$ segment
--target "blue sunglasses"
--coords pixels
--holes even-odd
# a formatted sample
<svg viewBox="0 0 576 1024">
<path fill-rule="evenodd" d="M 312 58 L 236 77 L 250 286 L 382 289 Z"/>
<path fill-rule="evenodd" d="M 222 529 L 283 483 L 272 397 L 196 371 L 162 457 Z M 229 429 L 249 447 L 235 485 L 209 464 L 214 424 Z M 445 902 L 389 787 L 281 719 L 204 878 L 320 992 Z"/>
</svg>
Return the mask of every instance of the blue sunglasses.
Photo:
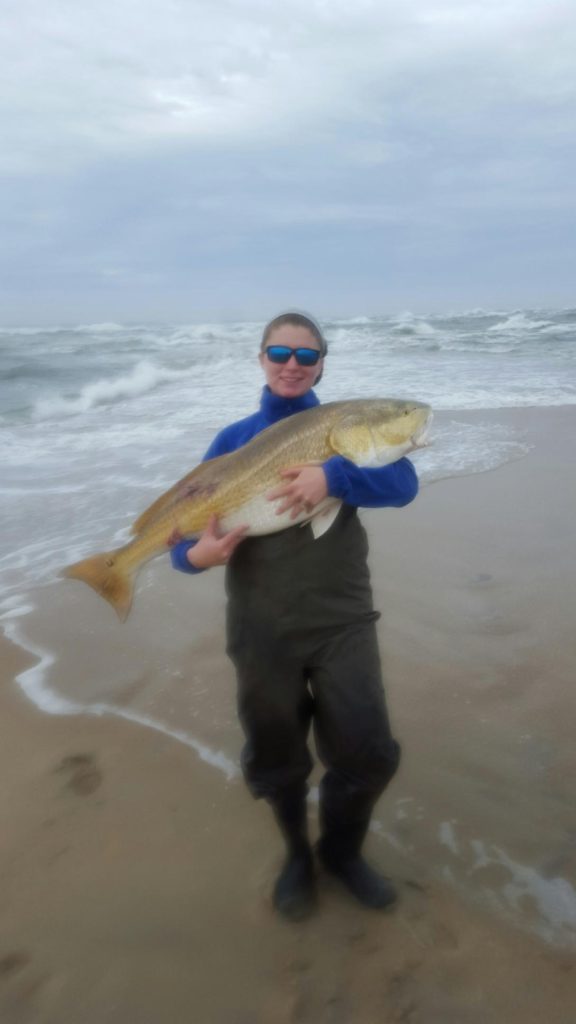
<svg viewBox="0 0 576 1024">
<path fill-rule="evenodd" d="M 288 346 L 276 345 L 270 345 L 265 350 L 266 356 L 272 363 L 279 364 L 287 364 L 292 356 L 294 356 L 298 365 L 305 367 L 311 367 L 316 365 L 321 357 L 321 353 L 318 350 L 304 347 L 294 349 Z"/>
</svg>

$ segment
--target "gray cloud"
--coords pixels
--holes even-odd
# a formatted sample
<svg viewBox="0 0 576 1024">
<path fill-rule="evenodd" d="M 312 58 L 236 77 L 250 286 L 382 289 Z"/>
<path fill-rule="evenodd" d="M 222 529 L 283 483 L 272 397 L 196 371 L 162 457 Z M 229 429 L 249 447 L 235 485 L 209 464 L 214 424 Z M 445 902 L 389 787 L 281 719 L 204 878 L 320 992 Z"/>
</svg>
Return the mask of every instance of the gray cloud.
<svg viewBox="0 0 576 1024">
<path fill-rule="evenodd" d="M 576 11 L 567 4 L 543 0 L 358 2 L 288 0 L 280 6 L 261 0 L 106 1 L 91 8 L 57 0 L 48 9 L 36 0 L 23 0 L 6 20 L 0 50 L 5 86 L 1 93 L 4 259 L 1 266 L 6 315 L 24 318 L 32 300 L 37 315 L 124 317 L 253 313 L 269 298 L 354 311 L 368 306 L 502 302 L 507 287 L 511 303 L 559 301 L 572 288 L 565 265 L 575 215 L 573 187 Z"/>
</svg>

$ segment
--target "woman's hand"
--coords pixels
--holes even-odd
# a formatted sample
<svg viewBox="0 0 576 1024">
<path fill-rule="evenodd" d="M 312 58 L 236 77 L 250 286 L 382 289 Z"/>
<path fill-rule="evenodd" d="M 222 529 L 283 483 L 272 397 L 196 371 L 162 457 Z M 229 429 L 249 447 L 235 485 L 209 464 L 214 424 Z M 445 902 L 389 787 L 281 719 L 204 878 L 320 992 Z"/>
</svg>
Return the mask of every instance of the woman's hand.
<svg viewBox="0 0 576 1024">
<path fill-rule="evenodd" d="M 281 476 L 291 482 L 278 486 L 267 495 L 269 501 L 284 497 L 275 514 L 279 515 L 286 511 L 291 509 L 291 518 L 294 519 L 303 512 L 312 512 L 315 507 L 328 496 L 328 488 L 326 476 L 321 466 L 297 465 L 282 471 Z"/>
<path fill-rule="evenodd" d="M 208 569 L 220 565 L 226 564 L 248 530 L 247 526 L 238 527 L 226 533 L 222 533 L 219 527 L 217 517 L 213 515 L 204 531 L 195 545 L 188 550 L 187 557 L 191 565 L 198 569 Z"/>
</svg>

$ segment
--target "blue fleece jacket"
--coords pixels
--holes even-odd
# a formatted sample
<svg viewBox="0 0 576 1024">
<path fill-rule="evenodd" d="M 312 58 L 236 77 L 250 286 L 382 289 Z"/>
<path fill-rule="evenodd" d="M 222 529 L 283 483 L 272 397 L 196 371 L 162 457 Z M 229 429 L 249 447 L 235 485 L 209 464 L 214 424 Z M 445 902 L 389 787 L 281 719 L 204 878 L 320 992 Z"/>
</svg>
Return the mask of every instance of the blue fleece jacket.
<svg viewBox="0 0 576 1024">
<path fill-rule="evenodd" d="M 418 494 L 418 481 L 413 465 L 406 457 L 386 466 L 377 468 L 361 468 L 343 457 L 335 455 L 322 464 L 326 475 L 329 495 L 355 507 L 402 507 L 411 502 Z M 263 389 L 259 411 L 224 428 L 214 439 L 204 457 L 204 461 L 237 450 L 263 430 L 275 423 L 294 414 L 319 405 L 319 400 L 313 391 L 294 399 L 286 399 L 273 394 L 266 385 Z M 185 540 L 175 545 L 170 551 L 173 567 L 181 571 L 194 574 L 202 571 L 192 566 L 187 558 L 187 553 L 196 541 Z"/>
</svg>

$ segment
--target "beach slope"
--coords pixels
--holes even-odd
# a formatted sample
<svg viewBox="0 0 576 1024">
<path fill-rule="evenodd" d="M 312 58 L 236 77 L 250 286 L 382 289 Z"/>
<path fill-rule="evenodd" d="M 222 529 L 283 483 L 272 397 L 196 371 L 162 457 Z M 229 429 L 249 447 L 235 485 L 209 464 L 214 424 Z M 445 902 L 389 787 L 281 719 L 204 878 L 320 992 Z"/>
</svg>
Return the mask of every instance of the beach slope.
<svg viewBox="0 0 576 1024">
<path fill-rule="evenodd" d="M 497 412 L 524 430 L 533 450 L 528 457 L 489 473 L 439 482 L 425 489 L 415 504 L 400 512 L 367 515 L 390 710 L 405 751 L 401 771 L 378 809 L 376 831 L 368 838 L 367 854 L 394 878 L 400 889 L 400 905 L 387 915 L 365 911 L 322 877 L 318 915 L 299 925 L 286 924 L 273 915 L 269 893 L 283 856 L 267 805 L 252 801 L 239 778 L 229 778 L 167 735 L 114 716 L 47 716 L 32 706 L 13 682 L 31 658 L 4 639 L 1 644 L 0 735 L 0 878 L 0 1019 L 3 1024 L 341 1024 L 569 1024 L 576 1004 L 575 950 L 546 940 L 546 924 L 557 939 L 569 939 L 574 863 L 573 777 L 574 547 L 570 540 L 576 487 L 570 463 L 576 415 L 571 409 Z M 567 898 L 556 930 L 517 866 L 533 872 Z M 217 683 L 231 676 L 223 651 L 210 651 L 216 688 L 233 716 L 234 694 Z M 517 908 L 504 895 L 519 886 Z M 183 654 L 181 667 L 184 679 L 190 660 Z"/>
</svg>

